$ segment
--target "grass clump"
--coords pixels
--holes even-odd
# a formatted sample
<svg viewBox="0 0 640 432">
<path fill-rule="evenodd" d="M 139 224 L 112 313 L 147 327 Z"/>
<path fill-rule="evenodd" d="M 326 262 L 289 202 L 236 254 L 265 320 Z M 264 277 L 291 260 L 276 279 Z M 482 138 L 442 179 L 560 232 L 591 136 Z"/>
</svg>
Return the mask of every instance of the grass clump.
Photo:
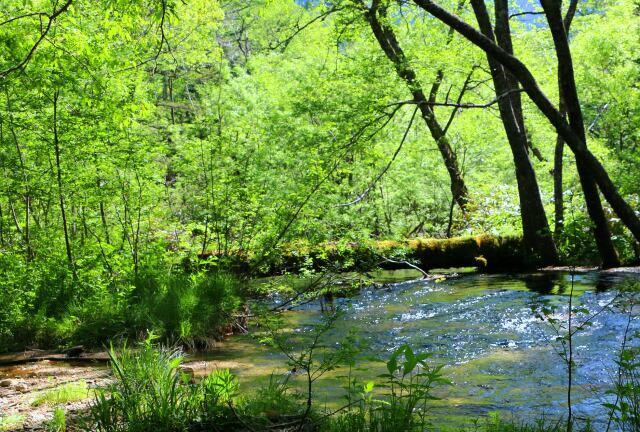
<svg viewBox="0 0 640 432">
<path fill-rule="evenodd" d="M 475 432 L 567 432 L 567 426 L 563 419 L 550 420 L 544 417 L 538 418 L 530 422 L 523 421 L 515 418 L 505 419 L 495 412 L 482 420 L 477 420 L 471 430 Z M 575 429 L 576 431 L 581 430 L 585 432 L 589 431 L 588 425 L 586 429 Z"/>
<path fill-rule="evenodd" d="M 116 336 L 134 338 L 143 333 L 151 332 L 164 340 L 171 340 L 190 345 L 207 346 L 207 341 L 219 339 L 233 319 L 232 315 L 241 304 L 238 279 L 227 273 L 202 273 L 189 274 L 183 273 L 167 274 L 150 271 L 138 276 L 121 296 L 115 296 L 106 292 L 85 301 L 79 311 L 75 313 L 81 321 L 73 337 L 75 342 L 90 345 L 105 343 Z"/>
<path fill-rule="evenodd" d="M 4 416 L 0 416 L 0 432 L 10 431 L 19 428 L 23 423 L 25 419 L 24 415 L 14 414 L 15 415 Z"/>
<path fill-rule="evenodd" d="M 38 394 L 32 404 L 33 406 L 50 405 L 58 405 L 83 400 L 90 396 L 92 392 L 87 386 L 86 381 L 77 381 L 63 384 L 52 389 L 46 390 Z"/>
<path fill-rule="evenodd" d="M 179 349 L 156 349 L 149 340 L 137 350 L 132 350 L 125 347 L 117 354 L 112 347 L 110 351 L 111 366 L 116 379 L 115 383 L 98 393 L 86 419 L 89 425 L 87 429 L 105 432 L 127 431 L 132 432 L 154 431 L 159 432 L 199 430 L 215 422 L 218 426 L 227 418 L 231 418 L 228 405 L 237 392 L 237 384 L 234 377 L 226 370 L 217 371 L 197 384 L 192 383 L 192 375 L 182 370 L 183 355 Z"/>
<path fill-rule="evenodd" d="M 95 402 L 90 410 L 90 420 L 97 431 L 145 431 L 154 430 L 159 431 L 186 430 L 190 419 L 195 418 L 196 401 L 193 396 L 192 387 L 185 385 L 190 378 L 178 369 L 183 359 L 179 351 L 155 350 L 147 343 L 141 350 L 135 351 L 125 348 L 117 355 L 113 348 L 110 351 L 111 366 L 116 379 L 115 383 L 97 394 Z"/>
<path fill-rule="evenodd" d="M 67 429 L 67 425 L 66 414 L 63 408 L 56 408 L 53 413 L 52 419 L 46 423 L 45 431 L 50 432 L 65 432 Z"/>
</svg>

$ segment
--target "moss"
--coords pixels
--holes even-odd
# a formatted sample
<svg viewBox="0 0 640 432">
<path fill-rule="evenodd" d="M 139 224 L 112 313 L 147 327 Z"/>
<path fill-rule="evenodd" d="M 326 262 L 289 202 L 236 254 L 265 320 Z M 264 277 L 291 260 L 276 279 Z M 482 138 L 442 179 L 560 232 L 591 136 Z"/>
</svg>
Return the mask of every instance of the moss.
<svg viewBox="0 0 640 432">
<path fill-rule="evenodd" d="M 427 270 L 437 268 L 460 267 L 477 267 L 482 270 L 492 271 L 508 268 L 523 268 L 524 262 L 521 251 L 521 242 L 520 238 L 502 237 L 492 237 L 484 235 L 475 237 L 461 237 L 446 239 L 421 239 L 408 242 L 411 251 L 409 255 L 417 260 L 423 269 Z"/>
<path fill-rule="evenodd" d="M 379 268 L 390 270 L 409 268 L 405 261 L 415 263 L 425 270 L 440 268 L 465 267 L 475 267 L 484 271 L 514 270 L 528 267 L 523 251 L 521 239 L 517 237 L 495 237 L 487 235 L 441 239 L 386 240 L 357 242 L 327 242 L 313 245 L 301 240 L 280 246 L 273 250 L 266 259 L 241 255 L 227 256 L 215 253 L 207 253 L 199 255 L 199 265 L 185 259 L 185 266 L 190 269 L 223 267 L 239 273 L 245 273 L 250 269 L 258 276 L 269 276 L 290 273 L 296 274 L 308 271 L 317 271 L 330 270 L 335 272 L 370 271 Z"/>
</svg>

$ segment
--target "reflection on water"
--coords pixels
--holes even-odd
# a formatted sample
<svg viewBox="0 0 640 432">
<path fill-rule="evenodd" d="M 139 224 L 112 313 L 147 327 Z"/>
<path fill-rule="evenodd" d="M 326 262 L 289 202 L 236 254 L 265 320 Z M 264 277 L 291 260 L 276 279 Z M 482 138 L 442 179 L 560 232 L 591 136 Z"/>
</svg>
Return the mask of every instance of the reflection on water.
<svg viewBox="0 0 640 432">
<path fill-rule="evenodd" d="M 568 315 L 568 294 L 573 290 L 573 304 L 585 310 L 573 319 L 578 322 L 612 304 L 624 276 L 593 272 L 573 275 L 563 273 L 537 273 L 522 275 L 490 275 L 468 274 L 438 282 L 415 280 L 366 289 L 356 298 L 335 300 L 346 312 L 329 337 L 328 345 L 336 343 L 353 328 L 369 343 L 368 353 L 383 357 L 405 342 L 416 351 L 433 353 L 436 362 L 446 364 L 446 373 L 456 385 L 443 390 L 440 395 L 444 399 L 434 405 L 439 423 L 468 424 L 469 420 L 491 411 L 511 412 L 520 415 L 562 415 L 566 408 L 566 367 L 559 353 L 555 333 L 531 311 L 545 302 L 556 306 L 554 318 L 566 323 Z M 574 412 L 579 416 L 601 416 L 601 399 L 614 371 L 614 362 L 628 318 L 620 308 L 612 307 L 599 313 L 588 327 L 574 337 L 575 361 L 577 365 Z M 244 360 L 250 366 L 236 370 L 245 381 L 269 374 L 274 368 L 282 372 L 287 371 L 283 355 L 265 348 L 245 336 L 226 343 L 227 350 L 211 354 L 216 358 Z M 300 331 L 321 317 L 319 304 L 310 303 L 288 313 L 288 317 Z M 338 372 L 317 383 L 319 399 L 337 403 L 342 390 Z M 365 364 L 367 371 L 362 377 L 373 378 L 383 370 L 379 364 Z M 632 318 L 632 328 L 640 330 L 640 315 Z"/>
</svg>

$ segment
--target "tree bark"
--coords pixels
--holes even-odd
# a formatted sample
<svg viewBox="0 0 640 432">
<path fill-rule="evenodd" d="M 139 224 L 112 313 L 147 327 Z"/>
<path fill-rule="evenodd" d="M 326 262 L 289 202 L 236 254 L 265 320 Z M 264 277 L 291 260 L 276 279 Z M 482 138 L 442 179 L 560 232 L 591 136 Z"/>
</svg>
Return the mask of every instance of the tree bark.
<svg viewBox="0 0 640 432">
<path fill-rule="evenodd" d="M 548 223 L 534 169 L 528 154 L 529 145 L 525 128 L 520 95 L 515 91 L 519 86 L 514 76 L 504 69 L 502 65 L 491 56 L 487 56 L 494 84 L 496 95 L 499 99 L 498 104 L 500 114 L 513 157 L 519 194 L 524 243 L 528 253 L 533 255 L 541 265 L 549 265 L 556 264 L 559 260 L 558 253 Z M 496 34 L 494 38 L 491 22 L 483 0 L 472 0 L 471 3 L 482 33 L 491 40 L 497 39 L 502 48 L 508 52 L 512 52 L 512 45 L 508 21 L 508 10 L 506 0 L 496 0 Z M 499 97 L 509 93 L 509 97 Z"/>
<path fill-rule="evenodd" d="M 560 237 L 564 228 L 564 205 L 563 182 L 563 163 L 564 141 L 558 133 L 556 140 L 554 155 L 553 179 L 554 183 L 554 234 L 556 239 Z"/>
<path fill-rule="evenodd" d="M 582 142 L 586 143 L 586 134 L 583 117 L 577 93 L 577 88 L 575 83 L 571 52 L 561 13 L 560 3 L 556 0 L 541 0 L 553 39 L 558 61 L 558 71 L 561 93 L 564 100 L 570 125 Z M 600 198 L 596 183 L 584 161 L 578 157 L 576 162 L 588 212 L 594 224 L 594 235 L 601 256 L 603 268 L 620 266 L 620 260 L 612 240 L 609 225 Z"/>
<path fill-rule="evenodd" d="M 619 218 L 629 229 L 636 239 L 640 241 L 640 220 L 629 204 L 623 199 L 600 162 L 588 149 L 585 142 L 577 135 L 548 98 L 542 91 L 528 68 L 518 59 L 504 50 L 464 21 L 437 5 L 431 0 L 413 0 L 416 4 L 439 20 L 453 28 L 459 33 L 498 61 L 516 77 L 527 94 L 554 127 L 575 155 L 577 160 L 582 162 Z"/>
<path fill-rule="evenodd" d="M 554 155 L 554 166 L 553 170 L 554 190 L 554 234 L 556 238 L 560 237 L 564 228 L 564 205 L 563 182 L 563 167 L 564 141 L 561 135 L 557 134 Z M 571 0 L 563 22 L 567 36 L 569 33 L 570 27 L 576 12 L 578 0 Z M 566 119 L 566 108 L 560 78 L 558 76 L 559 100 L 559 111 L 562 117 Z"/>
<path fill-rule="evenodd" d="M 60 159 L 60 151 L 59 138 L 57 126 L 58 118 L 57 120 L 59 91 L 55 90 L 53 98 L 53 137 L 55 154 L 56 170 L 57 174 L 56 178 L 57 182 L 60 208 L 64 235 L 66 252 L 68 263 L 74 279 L 77 279 L 77 276 L 69 236 L 63 190 L 62 183 L 62 179 Z"/>
<path fill-rule="evenodd" d="M 438 147 L 450 178 L 450 185 L 453 198 L 462 211 L 466 213 L 466 205 L 468 201 L 468 191 L 454 151 L 430 104 L 416 75 L 415 71 L 411 68 L 392 28 L 384 22 L 387 18 L 385 5 L 380 5 L 380 0 L 374 0 L 371 8 L 366 10 L 365 16 L 379 45 L 393 64 L 399 77 L 404 80 L 412 95 L 414 103 L 419 107 L 422 117 Z"/>
</svg>

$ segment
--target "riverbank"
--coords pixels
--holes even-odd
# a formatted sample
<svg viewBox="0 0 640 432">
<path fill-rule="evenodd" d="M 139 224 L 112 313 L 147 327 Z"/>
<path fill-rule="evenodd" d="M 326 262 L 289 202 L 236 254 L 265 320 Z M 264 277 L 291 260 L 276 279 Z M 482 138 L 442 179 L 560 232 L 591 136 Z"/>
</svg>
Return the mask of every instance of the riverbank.
<svg viewBox="0 0 640 432">
<path fill-rule="evenodd" d="M 332 347 L 351 330 L 370 344 L 369 351 L 385 358 L 397 344 L 406 343 L 418 351 L 432 353 L 434 364 L 445 364 L 444 374 L 456 384 L 436 394 L 443 399 L 433 403 L 432 409 L 437 421 L 460 425 L 473 418 L 499 411 L 502 415 L 537 416 L 542 410 L 562 415 L 566 373 L 554 350 L 550 329 L 531 312 L 532 305 L 549 303 L 558 305 L 554 317 L 562 322 L 566 320 L 568 293 L 573 289 L 574 305 L 594 313 L 615 298 L 616 287 L 628 279 L 616 271 L 589 271 L 585 268 L 573 268 L 571 273 L 546 270 L 522 275 L 478 274 L 463 274 L 445 279 L 415 280 L 416 272 L 401 271 L 379 275 L 379 286 L 368 286 L 352 299 L 336 299 L 336 307 L 344 308 L 345 315 L 325 344 Z M 253 336 L 264 339 L 263 329 L 254 329 L 253 335 L 234 336 L 220 343 L 209 352 L 187 356 L 184 366 L 197 377 L 205 376 L 216 369 L 227 368 L 239 377 L 241 393 L 267 384 L 272 371 L 279 377 L 286 377 L 291 369 L 284 354 L 258 342 Z M 599 416 L 602 402 L 590 398 L 595 390 L 602 393 L 610 386 L 602 372 L 605 364 L 612 365 L 626 320 L 623 311 L 617 306 L 600 314 L 597 324 L 576 335 L 576 409 L 584 415 Z M 33 419 L 47 420 L 56 408 L 33 407 L 31 403 L 45 386 L 67 381 L 51 378 L 77 375 L 90 391 L 98 374 L 106 371 L 106 365 L 73 364 L 61 365 L 46 361 L 12 368 L 16 375 L 6 378 L 28 383 L 26 392 L 14 389 L 7 403 L 12 405 L 11 415 L 23 415 L 33 427 Z M 302 303 L 285 313 L 287 327 L 285 334 L 302 336 L 324 316 L 319 301 Z M 344 389 L 340 376 L 347 372 L 339 368 L 317 382 L 317 401 L 324 405 L 338 404 Z M 364 382 L 384 372 L 384 364 L 359 360 L 357 377 Z M 304 376 L 294 375 L 289 382 L 297 392 L 304 392 Z M 105 361 L 106 353 L 81 355 L 88 360 Z M 625 269 L 625 275 L 639 274 L 640 268 Z M 75 410 L 77 401 L 63 406 Z M 575 319 L 582 320 L 585 315 L 582 311 Z M 85 408 L 92 399 L 91 394 L 85 401 Z M 31 353 L 49 356 L 53 353 Z M 636 315 L 634 327 L 640 317 Z"/>
</svg>

